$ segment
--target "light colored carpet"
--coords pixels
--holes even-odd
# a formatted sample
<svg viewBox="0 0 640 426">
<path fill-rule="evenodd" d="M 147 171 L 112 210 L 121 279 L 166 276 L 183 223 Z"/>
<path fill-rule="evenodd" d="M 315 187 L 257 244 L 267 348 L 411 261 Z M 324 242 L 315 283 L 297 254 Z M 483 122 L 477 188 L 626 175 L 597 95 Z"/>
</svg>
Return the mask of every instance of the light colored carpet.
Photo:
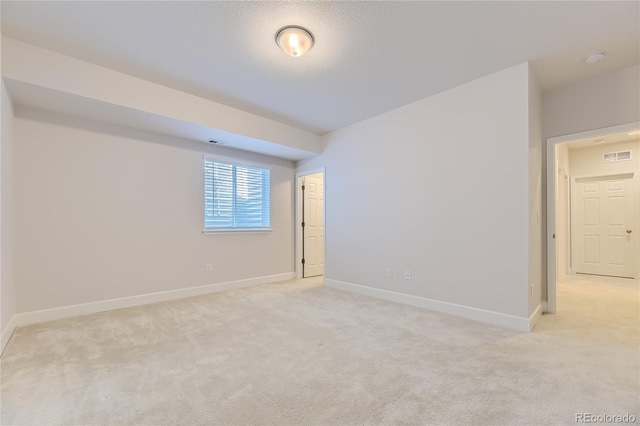
<svg viewBox="0 0 640 426">
<path fill-rule="evenodd" d="M 575 424 L 575 413 L 634 414 L 639 421 L 639 300 L 637 284 L 627 285 L 563 284 L 559 291 L 560 314 L 543 316 L 533 334 L 519 333 L 413 307 L 386 302 L 329 288 L 313 281 L 280 283 L 79 317 L 20 328 L 15 333 L 2 358 L 2 424 L 168 424 L 175 425 L 230 424 L 300 425 L 405 424 L 462 425 Z"/>
</svg>

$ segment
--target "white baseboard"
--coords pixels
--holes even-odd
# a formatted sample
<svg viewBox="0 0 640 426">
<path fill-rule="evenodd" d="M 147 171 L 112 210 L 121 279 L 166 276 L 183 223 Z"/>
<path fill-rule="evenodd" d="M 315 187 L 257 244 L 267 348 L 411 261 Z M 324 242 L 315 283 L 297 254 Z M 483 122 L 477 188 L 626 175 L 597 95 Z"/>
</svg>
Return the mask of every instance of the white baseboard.
<svg viewBox="0 0 640 426">
<path fill-rule="evenodd" d="M 521 317 L 447 302 L 385 290 L 349 283 L 329 279 L 325 279 L 324 284 L 331 287 L 385 300 L 414 306 L 478 321 L 514 330 L 525 332 L 530 332 L 532 328 L 531 324 L 532 318 Z M 540 311 L 540 307 L 536 310 Z"/>
<path fill-rule="evenodd" d="M 542 304 L 539 304 L 534 311 L 529 317 L 529 331 L 533 331 L 534 328 L 538 321 L 542 315 L 543 311 L 543 307 Z"/>
<path fill-rule="evenodd" d="M 542 309 L 542 313 L 548 313 L 548 302 L 543 300 L 541 303 Z"/>
<path fill-rule="evenodd" d="M 0 339 L 0 357 L 10 339 L 16 327 L 16 315 L 13 315 L 10 320 L 8 324 L 2 329 Z"/>
<path fill-rule="evenodd" d="M 293 279 L 296 276 L 294 272 L 267 276 L 186 288 L 133 296 L 86 303 L 28 312 L 18 314 L 14 316 L 15 322 L 15 327 L 89 314 L 142 305 L 212 293 Z"/>
</svg>

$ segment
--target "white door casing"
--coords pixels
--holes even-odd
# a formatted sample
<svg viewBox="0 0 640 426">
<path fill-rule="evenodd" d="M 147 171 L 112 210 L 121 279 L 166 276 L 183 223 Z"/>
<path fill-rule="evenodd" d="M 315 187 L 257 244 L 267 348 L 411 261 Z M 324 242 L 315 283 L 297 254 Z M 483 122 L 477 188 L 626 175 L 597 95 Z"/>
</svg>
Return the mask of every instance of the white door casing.
<svg viewBox="0 0 640 426">
<path fill-rule="evenodd" d="M 556 155 L 556 149 L 561 144 L 593 137 L 601 137 L 617 133 L 634 131 L 640 128 L 640 121 L 629 123 L 548 138 L 546 141 L 546 174 L 547 178 L 546 183 L 547 212 L 546 219 L 546 240 L 545 238 L 547 257 L 547 286 L 546 303 L 543 302 L 545 312 L 550 313 L 557 313 L 557 272 L 556 241 L 555 237 L 556 231 L 556 172 L 558 165 Z M 640 266 L 640 250 L 636 254 L 636 264 Z M 636 218 L 636 228 L 640 230 L 640 218 Z M 640 211 L 640 206 L 636 206 L 637 211 Z"/>
<path fill-rule="evenodd" d="M 571 222 L 569 217 L 570 213 L 570 206 L 571 200 L 569 186 L 569 177 L 563 169 L 558 169 L 557 180 L 557 196 L 556 201 L 559 214 L 557 218 L 556 225 L 557 259 L 557 275 L 560 282 L 564 282 L 569 271 L 571 255 L 570 248 L 570 237 L 569 226 Z"/>
<path fill-rule="evenodd" d="M 303 177 L 303 220 L 304 224 L 303 237 L 303 277 L 319 276 L 324 274 L 324 185 L 322 173 Z"/>
<path fill-rule="evenodd" d="M 619 175 L 578 178 L 574 178 L 572 184 L 572 226 L 572 272 L 577 273 L 632 278 L 636 276 L 635 258 L 638 230 L 634 230 L 637 214 L 635 210 L 634 184 L 633 173 Z"/>
</svg>

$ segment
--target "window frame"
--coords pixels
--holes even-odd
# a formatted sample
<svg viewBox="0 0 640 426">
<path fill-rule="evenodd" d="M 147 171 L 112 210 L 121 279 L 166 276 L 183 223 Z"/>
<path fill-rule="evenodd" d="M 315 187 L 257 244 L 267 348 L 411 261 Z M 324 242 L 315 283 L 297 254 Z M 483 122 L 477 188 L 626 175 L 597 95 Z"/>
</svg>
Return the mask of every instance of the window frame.
<svg viewBox="0 0 640 426">
<path fill-rule="evenodd" d="M 202 200 L 202 234 L 222 234 L 251 233 L 268 233 L 273 231 L 271 218 L 272 214 L 271 191 L 272 187 L 271 182 L 272 168 L 259 164 L 248 162 L 238 162 L 233 159 L 222 158 L 203 155 L 202 160 L 202 190 L 201 194 Z M 229 227 L 207 228 L 205 224 L 206 222 L 206 200 L 205 187 L 206 173 L 205 162 L 207 161 L 242 167 L 246 167 L 267 170 L 269 171 L 269 227 Z M 235 178 L 234 185 L 235 187 Z"/>
</svg>

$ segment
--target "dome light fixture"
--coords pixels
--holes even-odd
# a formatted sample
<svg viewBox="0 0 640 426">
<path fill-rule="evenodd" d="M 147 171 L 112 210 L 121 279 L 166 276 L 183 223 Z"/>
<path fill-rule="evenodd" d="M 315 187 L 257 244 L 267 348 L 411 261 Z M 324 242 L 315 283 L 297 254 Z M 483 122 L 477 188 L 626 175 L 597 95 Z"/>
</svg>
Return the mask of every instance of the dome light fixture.
<svg viewBox="0 0 640 426">
<path fill-rule="evenodd" d="M 289 25 L 282 28 L 277 31 L 275 36 L 275 40 L 278 46 L 288 55 L 294 57 L 299 57 L 305 54 L 308 50 L 312 48 L 315 42 L 314 37 L 310 31 L 300 26 Z"/>
<path fill-rule="evenodd" d="M 600 52 L 595 52 L 590 54 L 584 58 L 584 62 L 587 64 L 594 64 L 603 61 L 605 58 L 605 52 L 603 51 L 598 51 Z"/>
</svg>

